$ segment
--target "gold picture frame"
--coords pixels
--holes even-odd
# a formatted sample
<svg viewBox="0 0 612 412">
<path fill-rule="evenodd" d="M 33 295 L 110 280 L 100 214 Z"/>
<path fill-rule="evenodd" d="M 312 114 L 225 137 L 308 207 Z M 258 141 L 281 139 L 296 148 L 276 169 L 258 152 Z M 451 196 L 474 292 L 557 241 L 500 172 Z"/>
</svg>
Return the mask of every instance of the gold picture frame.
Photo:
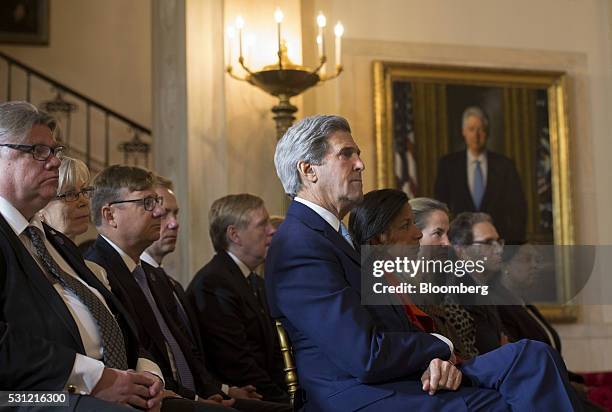
<svg viewBox="0 0 612 412">
<path fill-rule="evenodd" d="M 549 185 L 552 191 L 552 237 L 549 241 L 555 245 L 574 245 L 574 225 L 572 201 L 568 103 L 568 79 L 566 73 L 559 71 L 539 71 L 436 65 L 375 61 L 373 65 L 375 145 L 376 149 L 376 183 L 378 188 L 397 187 L 393 135 L 394 85 L 398 82 L 409 82 L 413 84 L 475 86 L 482 87 L 495 87 L 513 91 L 522 89 L 529 90 L 535 89 L 546 90 L 550 155 L 550 180 Z M 554 322 L 571 322 L 577 320 L 577 307 L 573 305 L 552 305 L 544 304 L 539 306 L 546 317 Z M 568 268 L 557 279 L 557 291 L 562 294 L 558 300 L 566 302 L 571 300 L 572 280 L 566 256 L 557 256 L 557 267 Z M 445 95 L 434 91 L 429 98 L 421 101 L 430 104 L 446 99 Z M 441 144 L 438 135 L 446 133 L 439 127 L 431 145 Z M 437 110 L 436 117 L 443 117 L 440 121 L 446 124 L 445 111 Z M 431 179 L 432 172 L 428 170 L 424 179 Z M 447 153 L 449 143 L 443 143 Z M 506 132 L 512 124 L 505 124 Z M 425 185 L 433 186 L 431 182 L 425 181 Z M 443 141 L 449 141 L 445 135 Z"/>
</svg>

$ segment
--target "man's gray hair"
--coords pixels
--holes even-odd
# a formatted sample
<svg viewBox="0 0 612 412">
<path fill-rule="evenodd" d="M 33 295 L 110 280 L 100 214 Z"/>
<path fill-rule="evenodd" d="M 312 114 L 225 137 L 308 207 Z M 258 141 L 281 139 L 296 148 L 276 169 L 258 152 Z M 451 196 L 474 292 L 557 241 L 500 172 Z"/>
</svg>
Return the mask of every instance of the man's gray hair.
<svg viewBox="0 0 612 412">
<path fill-rule="evenodd" d="M 0 143 L 10 143 L 21 144 L 26 141 L 33 126 L 38 125 L 42 125 L 47 126 L 54 134 L 58 125 L 56 119 L 52 116 L 33 105 L 24 101 L 8 101 L 0 104 Z"/>
<path fill-rule="evenodd" d="M 487 115 L 484 110 L 477 106 L 470 106 L 464 110 L 462 117 L 462 127 L 465 127 L 466 122 L 469 117 L 474 116 L 480 118 L 483 125 L 485 131 L 488 131 L 489 124 L 489 120 Z"/>
<path fill-rule="evenodd" d="M 315 165 L 320 165 L 328 151 L 328 138 L 336 131 L 351 132 L 348 122 L 343 117 L 332 115 L 317 115 L 307 117 L 288 129 L 277 145 L 274 158 L 277 174 L 286 193 L 293 198 L 300 191 L 302 184 L 298 169 L 298 162 L 303 161 Z"/>
</svg>

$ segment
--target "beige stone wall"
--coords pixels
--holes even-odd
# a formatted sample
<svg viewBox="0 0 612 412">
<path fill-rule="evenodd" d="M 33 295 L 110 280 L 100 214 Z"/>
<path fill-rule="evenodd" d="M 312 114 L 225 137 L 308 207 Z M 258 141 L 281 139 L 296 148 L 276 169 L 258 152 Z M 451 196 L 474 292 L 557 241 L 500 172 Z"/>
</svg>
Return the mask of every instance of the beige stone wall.
<svg viewBox="0 0 612 412">
<path fill-rule="evenodd" d="M 50 4 L 50 46 L 21 46 L 0 44 L 0 50 L 90 97 L 148 127 L 151 127 L 151 9 L 150 0 L 52 0 Z M 21 98 L 17 93 L 12 98 Z"/>
</svg>

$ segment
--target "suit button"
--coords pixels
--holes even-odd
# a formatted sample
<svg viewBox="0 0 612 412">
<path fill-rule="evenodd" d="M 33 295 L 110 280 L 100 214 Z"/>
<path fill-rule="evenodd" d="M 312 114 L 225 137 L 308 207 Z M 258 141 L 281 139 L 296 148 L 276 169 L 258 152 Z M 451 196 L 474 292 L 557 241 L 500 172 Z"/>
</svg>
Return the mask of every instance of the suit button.
<svg viewBox="0 0 612 412">
<path fill-rule="evenodd" d="M 68 392 L 72 394 L 76 393 L 76 386 L 72 385 L 68 385 L 67 388 Z"/>
</svg>

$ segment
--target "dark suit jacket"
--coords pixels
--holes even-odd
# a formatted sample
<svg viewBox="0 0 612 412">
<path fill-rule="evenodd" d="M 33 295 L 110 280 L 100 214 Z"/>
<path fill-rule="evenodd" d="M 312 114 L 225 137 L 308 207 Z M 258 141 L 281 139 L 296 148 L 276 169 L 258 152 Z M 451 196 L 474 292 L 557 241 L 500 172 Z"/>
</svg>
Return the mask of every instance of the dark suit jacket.
<svg viewBox="0 0 612 412">
<path fill-rule="evenodd" d="M 64 302 L 30 254 L 4 218 L 0 217 L 0 390 L 63 390 L 72 369 L 76 353 L 86 354 L 75 321 Z M 135 368 L 138 358 L 146 355 L 139 349 L 136 328 L 127 311 L 86 266 L 75 244 L 60 233 L 44 225 L 46 236 L 66 261 L 85 282 L 99 291 L 114 314 L 123 332 L 130 368 Z"/>
<path fill-rule="evenodd" d="M 500 236 L 510 244 L 517 244 L 524 243 L 525 239 L 527 212 L 527 207 L 520 179 L 513 161 L 498 153 L 487 151 L 487 172 L 485 193 L 479 211 L 487 213 L 491 216 Z M 447 204 L 453 214 L 478 211 L 475 206 L 468 186 L 467 169 L 467 151 L 460 151 L 443 156 L 439 161 L 435 187 L 435 198 Z"/>
<path fill-rule="evenodd" d="M 264 303 L 262 307 L 238 266 L 226 252 L 219 252 L 197 273 L 187 289 L 187 295 L 196 310 L 205 350 L 212 370 L 223 380 L 238 386 L 253 384 L 265 400 L 282 401 L 288 399 L 284 382 L 283 363 L 275 327 L 265 304 L 265 294 L 262 283 L 259 291 Z"/>
<path fill-rule="evenodd" d="M 186 398 L 194 399 L 195 393 L 183 387 L 174 379 L 169 358 L 166 350 L 165 339 L 147 300 L 127 266 L 117 251 L 103 237 L 99 236 L 86 254 L 86 258 L 102 266 L 106 271 L 112 291 L 131 313 L 137 324 L 140 338 L 145 348 L 152 353 L 164 375 L 167 388 Z M 146 274 L 151 291 L 164 318 L 181 348 L 191 369 L 194 378 L 197 394 L 202 397 L 208 397 L 214 394 L 221 394 L 221 384 L 214 379 L 208 372 L 205 366 L 203 354 L 196 341 L 192 340 L 186 327 L 179 317 L 177 302 L 172 294 L 172 288 L 167 277 L 159 275 L 155 268 L 142 261 L 140 262 Z"/>
<path fill-rule="evenodd" d="M 292 342 L 300 384 L 306 393 L 306 410 L 353 411 L 394 395 L 395 391 L 383 384 L 401 378 L 409 378 L 415 394 L 420 390 L 420 376 L 433 358 L 449 359 L 451 354 L 448 346 L 439 339 L 421 331 L 409 323 L 406 316 L 398 316 L 393 306 L 361 306 L 360 255 L 329 224 L 307 206 L 294 201 L 290 206 L 285 220 L 274 237 L 266 261 L 267 272 L 265 281 L 271 315 L 281 320 Z M 420 405 L 413 401 L 412 408 L 416 410 Z M 402 408 L 407 409 L 411 403 L 404 403 Z"/>
</svg>

